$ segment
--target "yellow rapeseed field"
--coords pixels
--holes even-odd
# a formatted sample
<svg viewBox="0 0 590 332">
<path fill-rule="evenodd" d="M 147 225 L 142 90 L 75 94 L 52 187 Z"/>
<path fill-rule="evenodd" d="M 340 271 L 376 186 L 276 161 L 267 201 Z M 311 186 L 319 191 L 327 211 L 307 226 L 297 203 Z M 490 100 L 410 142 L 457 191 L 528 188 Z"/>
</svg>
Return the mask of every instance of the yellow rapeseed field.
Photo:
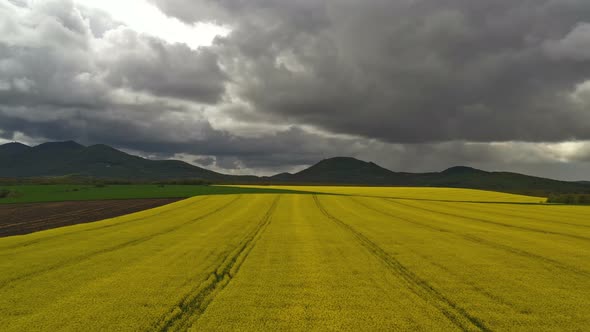
<svg viewBox="0 0 590 332">
<path fill-rule="evenodd" d="M 0 331 L 8 331 L 306 331 L 310 330 L 359 331 L 585 331 L 590 329 L 590 207 L 549 205 L 541 198 L 461 189 L 337 187 L 296 187 L 311 194 L 251 194 L 196 197 L 158 208 L 107 220 L 0 239 Z"/>
</svg>

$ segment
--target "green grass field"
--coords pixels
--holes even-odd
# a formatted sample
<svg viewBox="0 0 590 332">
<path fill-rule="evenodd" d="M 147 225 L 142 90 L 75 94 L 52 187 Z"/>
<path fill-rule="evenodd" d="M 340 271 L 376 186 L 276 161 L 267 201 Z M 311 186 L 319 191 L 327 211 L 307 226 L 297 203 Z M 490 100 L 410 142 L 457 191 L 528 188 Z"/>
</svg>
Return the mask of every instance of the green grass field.
<svg viewBox="0 0 590 332">
<path fill-rule="evenodd" d="M 232 331 L 304 331 L 313 330 L 382 331 L 408 330 L 413 331 L 586 331 L 590 322 L 590 207 L 540 204 L 540 198 L 471 190 L 415 188 L 300 187 L 296 190 L 312 190 L 326 194 L 278 194 L 204 195 L 134 214 L 102 221 L 0 239 L 0 324 L 2 331 Z"/>
<path fill-rule="evenodd" d="M 120 199 L 165 198 L 185 198 L 202 195 L 233 194 L 260 193 L 288 193 L 297 192 L 295 187 L 294 190 L 284 188 L 247 187 L 190 185 L 108 185 L 104 186 L 86 185 L 50 185 L 26 185 L 0 186 L 0 190 L 5 189 L 12 193 L 4 198 L 0 198 L 0 204 L 5 203 L 27 203 L 42 202 Z"/>
</svg>

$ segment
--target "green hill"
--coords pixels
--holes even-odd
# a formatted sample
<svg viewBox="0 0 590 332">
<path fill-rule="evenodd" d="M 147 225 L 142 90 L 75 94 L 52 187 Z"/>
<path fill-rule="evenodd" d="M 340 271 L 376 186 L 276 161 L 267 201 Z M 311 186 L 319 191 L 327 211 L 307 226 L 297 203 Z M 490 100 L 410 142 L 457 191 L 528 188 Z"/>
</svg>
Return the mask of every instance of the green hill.
<svg viewBox="0 0 590 332">
<path fill-rule="evenodd" d="M 411 186 L 446 187 L 468 188 L 490 190 L 543 196 L 552 193 L 590 193 L 590 184 L 581 182 L 571 182 L 555 180 L 508 172 L 489 172 L 469 167 L 461 166 L 453 167 L 441 172 L 423 173 L 412 173 L 394 172 L 373 163 L 346 157 L 337 157 L 323 160 L 304 170 L 294 174 L 284 173 L 269 178 L 269 182 L 339 185 L 343 184 L 358 185 Z"/>
<path fill-rule="evenodd" d="M 295 174 L 284 173 L 271 177 L 272 180 L 283 181 L 292 181 L 308 183 L 328 183 L 351 184 L 380 184 L 388 182 L 394 173 L 371 162 L 367 162 L 348 157 L 337 157 L 326 159 L 302 171 Z"/>
<path fill-rule="evenodd" d="M 95 145 L 87 147 L 71 141 L 46 143 L 33 147 L 29 147 L 22 145 L 16 146 L 12 143 L 0 146 L 0 158 L 3 162 L 0 166 L 0 177 L 39 177 L 72 175 L 86 177 L 154 180 L 167 179 L 194 178 L 212 180 L 220 180 L 232 177 L 201 168 L 181 161 L 169 160 L 162 161 L 158 160 L 151 160 L 128 154 L 105 145 Z"/>
<path fill-rule="evenodd" d="M 0 144 L 0 178 L 25 178 L 73 176 L 106 179 L 143 180 L 152 181 L 178 179 L 198 179 L 218 183 L 240 183 L 353 185 L 451 187 L 481 189 L 536 195 L 547 195 L 551 193 L 590 193 L 590 182 L 567 182 L 507 172 L 489 172 L 469 167 L 460 166 L 450 168 L 441 172 L 423 173 L 393 172 L 374 163 L 347 157 L 336 157 L 323 160 L 314 165 L 295 174 L 283 173 L 271 177 L 239 176 L 225 175 L 176 160 L 151 160 L 128 154 L 108 146 L 100 144 L 87 147 L 72 141 L 46 143 L 32 147 L 18 143 Z"/>
</svg>

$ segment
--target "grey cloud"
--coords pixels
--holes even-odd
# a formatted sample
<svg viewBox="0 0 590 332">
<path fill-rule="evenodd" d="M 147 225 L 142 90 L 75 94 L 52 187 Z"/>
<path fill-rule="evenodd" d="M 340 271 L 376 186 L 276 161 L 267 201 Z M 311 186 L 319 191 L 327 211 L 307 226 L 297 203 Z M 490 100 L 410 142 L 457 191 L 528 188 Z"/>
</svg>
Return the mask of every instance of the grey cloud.
<svg viewBox="0 0 590 332">
<path fill-rule="evenodd" d="M 237 0 L 197 0 L 193 1 L 181 0 L 149 0 L 158 6 L 165 12 L 190 24 L 197 21 L 208 22 L 214 22 L 225 25 L 234 26 L 244 23 L 242 19 L 248 17 L 248 23 L 254 25 L 271 23 L 275 25 L 291 25 L 303 30 L 312 30 L 325 23 L 325 0 L 295 0 L 291 1 L 273 0 L 251 0 L 247 1 Z"/>
<path fill-rule="evenodd" d="M 554 141 L 590 138 L 590 116 L 577 110 L 566 95 L 590 76 L 590 65 L 568 56 L 556 57 L 547 53 L 547 44 L 558 40 L 558 48 L 575 48 L 575 52 L 582 52 L 576 40 L 587 37 L 583 24 L 572 33 L 574 26 L 590 20 L 590 3 L 584 0 L 502 1 L 432 0 L 404 1 L 249 1 L 217 1 L 234 30 L 227 38 L 218 40 L 217 48 L 240 96 L 252 104 L 257 111 L 281 122 L 289 121 L 316 126 L 333 132 L 355 134 L 391 142 L 415 143 L 460 140 L 481 141 Z M 172 14 L 182 11 L 181 19 L 191 20 L 185 15 L 214 2 L 176 0 L 173 7 L 157 2 Z M 203 20 L 202 15 L 196 15 L 194 20 Z"/>
<path fill-rule="evenodd" d="M 7 23 L 0 26 L 0 80 L 4 88 L 0 90 L 0 95 L 5 104 L 18 105 L 42 105 L 83 106 L 89 108 L 103 107 L 109 98 L 108 94 L 115 88 L 124 88 L 141 92 L 145 91 L 158 96 L 171 97 L 206 103 L 214 103 L 220 99 L 224 91 L 225 76 L 220 69 L 216 55 L 205 49 L 193 51 L 183 44 L 172 44 L 134 32 L 111 21 L 112 30 L 100 31 L 110 25 L 106 22 L 96 23 L 98 31 L 92 31 L 93 17 L 105 21 L 104 13 L 83 8 L 79 10 L 69 1 L 48 1 L 33 5 L 26 16 L 15 15 L 9 7 L 0 5 L 0 18 Z M 29 82 L 26 89 L 22 89 L 24 82 Z"/>
<path fill-rule="evenodd" d="M 227 15 L 227 11 L 221 6 L 221 2 L 213 1 L 195 1 L 191 3 L 184 0 L 148 0 L 155 4 L 165 12 L 170 15 L 178 18 L 186 22 L 191 23 L 196 21 L 213 22 L 217 22 L 221 20 L 225 21 L 231 18 Z"/>
<path fill-rule="evenodd" d="M 9 0 L 7 1 L 17 6 L 22 7 L 26 7 L 28 3 L 28 0 Z"/>
<path fill-rule="evenodd" d="M 72 1 L 52 0 L 48 0 L 33 4 L 36 10 L 46 15 L 46 19 L 50 19 L 53 20 L 68 31 L 72 32 L 73 34 L 84 35 L 88 33 L 88 26 L 84 21 L 79 10 L 74 5 Z"/>
<path fill-rule="evenodd" d="M 33 8 L 24 16 L 15 15 L 8 7 L 0 5 L 0 18 L 5 22 L 0 29 L 0 79 L 6 87 L 0 93 L 2 104 L 27 106 L 46 105 L 82 105 L 99 104 L 102 97 L 107 91 L 96 78 L 97 70 L 89 56 L 89 30 L 84 27 L 84 20 L 74 8 L 71 2 L 60 2 L 52 1 L 43 3 Z M 25 86 L 21 82 L 28 82 Z"/>
<path fill-rule="evenodd" d="M 162 105 L 143 105 L 141 110 L 131 108 L 125 109 L 126 117 L 117 116 L 117 112 L 104 111 L 98 112 L 81 112 L 75 109 L 61 110 L 43 108 L 28 112 L 26 116 L 20 113 L 18 109 L 0 108 L 0 123 L 2 123 L 2 138 L 11 139 L 21 133 L 44 140 L 64 140 L 75 138 L 82 143 L 90 144 L 102 143 L 160 158 L 171 158 L 178 154 L 202 156 L 194 162 L 204 165 L 211 165 L 211 157 L 215 160 L 217 166 L 225 169 L 240 168 L 275 170 L 311 164 L 320 159 L 330 157 L 333 150 L 343 151 L 355 141 L 325 138 L 296 127 L 276 132 L 249 137 L 240 137 L 226 131 L 214 129 L 206 119 L 196 119 L 183 116 L 183 112 L 178 112 L 176 117 L 170 116 L 163 118 L 152 117 L 145 112 L 160 112 Z M 51 113 L 53 116 L 43 118 L 42 113 Z"/>
<path fill-rule="evenodd" d="M 170 45 L 158 39 L 139 35 L 134 31 L 127 29 L 116 29 L 106 33 L 105 38 L 109 43 L 109 48 L 105 50 L 105 58 L 99 59 L 106 72 L 106 80 L 114 86 L 127 86 L 138 91 L 147 91 L 159 96 L 169 96 L 207 103 L 215 103 L 219 101 L 224 91 L 224 83 L 226 78 L 218 63 L 216 54 L 204 48 L 197 50 L 193 50 L 183 44 Z"/>
<path fill-rule="evenodd" d="M 213 165 L 215 162 L 215 158 L 210 156 L 200 156 L 194 159 L 193 158 L 193 163 L 199 165 L 206 167 L 209 166 Z"/>
<path fill-rule="evenodd" d="M 490 144 L 484 143 L 448 142 L 444 143 L 405 145 L 399 147 L 398 157 L 393 160 L 385 158 L 378 158 L 385 164 L 394 169 L 409 171 L 439 171 L 453 165 L 466 165 L 490 171 L 506 171 L 517 172 L 532 175 L 571 181 L 590 179 L 590 159 L 582 160 L 577 154 L 569 155 L 546 143 L 527 143 L 517 142 L 495 143 Z M 580 148 L 578 153 L 585 151 L 590 151 L 590 143 L 586 142 Z"/>
<path fill-rule="evenodd" d="M 529 143 L 478 143 L 456 142 L 418 144 L 390 144 L 374 140 L 351 137 L 332 137 L 318 134 L 296 127 L 271 133 L 262 133 L 257 136 L 241 137 L 226 131 L 214 129 L 206 120 L 191 120 L 184 118 L 155 120 L 144 112 L 158 112 L 162 105 L 144 105 L 142 110 L 126 109 L 127 118 L 117 117 L 116 113 L 104 112 L 94 113 L 40 109 L 38 113 L 52 113 L 53 117 L 42 120 L 34 116 L 24 117 L 16 111 L 0 110 L 0 122 L 3 128 L 1 137 L 9 141 L 23 132 L 39 141 L 76 139 L 85 144 L 102 143 L 161 159 L 177 157 L 184 154 L 183 159 L 201 166 L 228 173 L 269 175 L 284 171 L 297 171 L 322 159 L 337 156 L 351 156 L 375 162 L 394 171 L 422 172 L 437 171 L 456 165 L 466 165 L 491 170 L 506 170 L 570 180 L 588 179 L 590 172 L 589 143 L 579 149 L 578 154 L 570 155 L 566 161 L 560 160 L 563 156 L 541 144 Z"/>
<path fill-rule="evenodd" d="M 586 144 L 588 145 L 585 145 L 579 149 L 570 157 L 571 161 L 585 163 L 589 163 L 590 165 L 590 144 Z M 589 176 L 586 177 L 590 178 L 590 173 L 589 171 Z"/>
<path fill-rule="evenodd" d="M 85 143 L 103 143 L 161 158 L 181 156 L 186 160 L 219 170 L 271 174 L 278 171 L 295 170 L 327 157 L 346 155 L 377 162 L 396 171 L 435 171 L 461 163 L 486 169 L 506 169 L 564 178 L 584 178 L 590 159 L 584 147 L 567 161 L 546 146 L 546 142 L 590 139 L 590 84 L 581 84 L 590 79 L 590 2 L 585 0 L 493 1 L 453 0 L 246 0 L 153 0 L 162 10 L 187 22 L 208 21 L 230 26 L 231 34 L 216 39 L 213 46 L 193 50 L 182 44 L 173 44 L 132 31 L 103 12 L 80 6 L 70 1 L 0 1 L 0 135 L 7 140 L 24 135 L 36 140 L 58 140 L 75 139 Z M 12 4 L 29 8 L 26 15 L 14 15 Z M 217 128 L 214 123 L 231 123 Z M 572 173 L 564 174 L 559 165 Z"/>
<path fill-rule="evenodd" d="M 566 59 L 564 60 L 586 61 L 590 61 L 590 23 L 584 23 L 577 26 L 562 39 L 546 42 L 545 47 L 546 52 L 552 57 L 557 60 Z"/>
<path fill-rule="evenodd" d="M 98 38 L 102 38 L 106 32 L 117 28 L 124 25 L 123 23 L 116 21 L 107 13 L 101 10 L 93 8 L 84 7 L 80 6 L 78 9 L 84 18 L 88 21 L 88 25 L 94 37 Z"/>
</svg>

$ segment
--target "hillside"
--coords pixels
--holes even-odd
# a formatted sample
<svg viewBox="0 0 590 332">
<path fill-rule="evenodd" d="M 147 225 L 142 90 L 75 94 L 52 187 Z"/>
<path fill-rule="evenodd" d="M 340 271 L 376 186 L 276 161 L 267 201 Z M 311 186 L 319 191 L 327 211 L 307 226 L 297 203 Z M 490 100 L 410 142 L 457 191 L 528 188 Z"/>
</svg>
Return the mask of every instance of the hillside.
<svg viewBox="0 0 590 332">
<path fill-rule="evenodd" d="M 436 173 L 414 174 L 413 186 L 450 187 L 481 189 L 497 191 L 519 193 L 523 194 L 544 196 L 550 193 L 590 193 L 590 185 L 582 183 L 562 181 L 532 176 L 509 172 L 489 172 L 477 169 L 466 167 L 453 167 L 442 172 Z"/>
<path fill-rule="evenodd" d="M 427 187 L 447 187 L 480 189 L 536 195 L 546 195 L 550 193 L 590 193 L 590 183 L 561 181 L 508 172 L 489 172 L 469 167 L 461 166 L 452 167 L 441 172 L 423 173 L 412 173 L 394 172 L 373 163 L 345 157 L 337 157 L 323 160 L 304 170 L 294 174 L 284 173 L 268 178 L 272 182 L 315 184 L 334 184 L 400 186 Z"/>
<path fill-rule="evenodd" d="M 450 168 L 441 172 L 423 173 L 393 172 L 374 163 L 347 157 L 336 157 L 323 160 L 297 173 L 282 173 L 270 177 L 240 176 L 225 175 L 176 160 L 151 160 L 131 155 L 102 144 L 85 146 L 72 141 L 46 143 L 32 147 L 18 143 L 0 144 L 0 178 L 25 178 L 67 176 L 137 180 L 198 179 L 219 183 L 240 183 L 297 184 L 356 185 L 391 186 L 445 187 L 468 188 L 490 190 L 535 195 L 547 195 L 551 193 L 590 193 L 590 182 L 567 182 L 508 172 L 489 172 L 469 167 L 459 166 Z"/>
<path fill-rule="evenodd" d="M 38 177 L 71 175 L 104 178 L 148 179 L 150 180 L 163 179 L 194 178 L 212 180 L 221 180 L 231 177 L 195 166 L 181 161 L 169 160 L 150 160 L 128 154 L 105 145 L 94 145 L 86 147 L 73 141 L 46 143 L 33 147 L 15 143 L 11 143 L 0 146 L 0 177 Z"/>
<path fill-rule="evenodd" d="M 390 182 L 395 173 L 379 166 L 371 162 L 367 162 L 348 157 L 337 157 L 323 160 L 312 166 L 295 174 L 284 173 L 276 175 L 269 179 L 279 181 L 292 181 L 306 183 L 326 183 L 349 184 L 381 184 Z"/>
</svg>

